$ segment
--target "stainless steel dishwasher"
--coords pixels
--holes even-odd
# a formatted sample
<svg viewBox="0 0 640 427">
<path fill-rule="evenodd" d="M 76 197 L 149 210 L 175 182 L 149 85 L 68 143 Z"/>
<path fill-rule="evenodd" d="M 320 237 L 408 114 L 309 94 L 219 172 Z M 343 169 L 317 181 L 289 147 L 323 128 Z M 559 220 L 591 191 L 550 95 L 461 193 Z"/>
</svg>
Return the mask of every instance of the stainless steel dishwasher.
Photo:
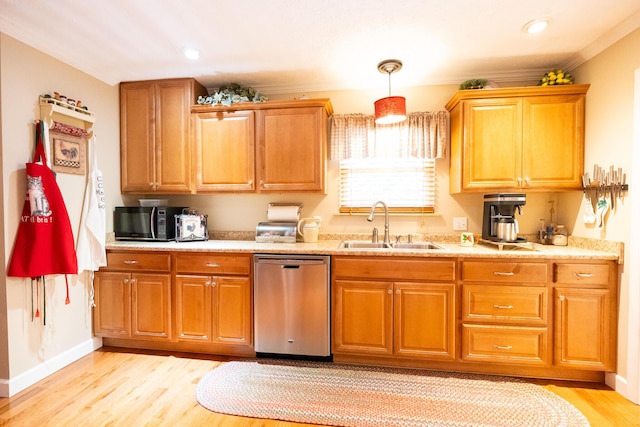
<svg viewBox="0 0 640 427">
<path fill-rule="evenodd" d="M 330 357 L 330 282 L 329 277 L 330 257 L 309 255 L 271 255 L 255 254 L 254 259 L 254 315 L 255 349 L 256 353 L 306 356 L 313 357 Z"/>
</svg>

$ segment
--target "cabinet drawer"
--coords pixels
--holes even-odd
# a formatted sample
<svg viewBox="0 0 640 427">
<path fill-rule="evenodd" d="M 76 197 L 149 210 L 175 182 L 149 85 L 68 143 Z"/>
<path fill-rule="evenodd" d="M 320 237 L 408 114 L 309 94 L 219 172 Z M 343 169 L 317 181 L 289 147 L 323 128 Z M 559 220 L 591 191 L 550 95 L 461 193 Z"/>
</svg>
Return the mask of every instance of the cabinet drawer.
<svg viewBox="0 0 640 427">
<path fill-rule="evenodd" d="M 171 257 L 169 253 L 149 253 L 127 252 L 107 252 L 107 266 L 103 269 L 126 271 L 151 270 L 158 271 L 171 271 Z"/>
<path fill-rule="evenodd" d="M 500 283 L 534 283 L 543 284 L 547 282 L 547 263 L 521 262 L 508 262 L 468 261 L 464 261 L 462 265 L 462 278 L 466 281 L 476 281 Z"/>
<path fill-rule="evenodd" d="M 548 365 L 547 328 L 523 327 L 505 327 L 474 325 L 462 325 L 462 347 L 461 358 L 466 361 L 508 363 L 513 363 L 531 365 Z"/>
<path fill-rule="evenodd" d="M 176 271 L 179 273 L 193 273 L 216 274 L 226 274 L 249 275 L 251 270 L 251 259 L 250 255 L 231 255 L 198 253 L 200 254 L 177 254 L 175 259 L 176 265 Z"/>
<path fill-rule="evenodd" d="M 427 260 L 423 258 L 406 259 L 388 258 L 344 257 L 335 257 L 332 259 L 333 267 L 335 277 L 369 278 L 399 280 L 414 280 L 455 281 L 455 260 Z"/>
<path fill-rule="evenodd" d="M 555 283 L 578 284 L 596 284 L 607 285 L 609 282 L 610 264 L 583 264 L 577 263 L 573 264 L 563 263 L 555 264 Z"/>
<path fill-rule="evenodd" d="M 518 323 L 547 324 L 547 287 L 520 286 L 463 285 L 462 321 L 490 321 L 496 323 Z"/>
</svg>

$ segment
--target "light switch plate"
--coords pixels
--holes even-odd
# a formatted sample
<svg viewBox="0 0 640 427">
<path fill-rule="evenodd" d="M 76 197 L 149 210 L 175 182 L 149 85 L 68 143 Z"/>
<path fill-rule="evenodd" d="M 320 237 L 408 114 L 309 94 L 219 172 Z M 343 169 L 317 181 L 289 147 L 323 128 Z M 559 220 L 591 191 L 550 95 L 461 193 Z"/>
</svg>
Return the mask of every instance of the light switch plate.
<svg viewBox="0 0 640 427">
<path fill-rule="evenodd" d="M 453 230 L 456 231 L 466 231 L 467 229 L 467 218 L 465 217 L 454 217 L 453 220 Z"/>
</svg>

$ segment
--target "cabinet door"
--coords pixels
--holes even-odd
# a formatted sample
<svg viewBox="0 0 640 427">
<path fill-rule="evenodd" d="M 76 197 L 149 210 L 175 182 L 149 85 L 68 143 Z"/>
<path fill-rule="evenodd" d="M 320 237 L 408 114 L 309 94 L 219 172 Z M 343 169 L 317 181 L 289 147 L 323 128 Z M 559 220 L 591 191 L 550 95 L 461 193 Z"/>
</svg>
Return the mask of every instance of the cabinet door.
<svg viewBox="0 0 640 427">
<path fill-rule="evenodd" d="M 392 340 L 393 336 L 392 324 L 393 320 L 392 315 L 393 304 L 392 283 L 384 281 L 357 281 L 335 280 L 333 293 L 334 297 L 333 308 L 334 320 L 333 324 L 334 332 L 334 352 L 353 353 L 372 355 L 391 355 L 393 350 Z"/>
<path fill-rule="evenodd" d="M 117 272 L 97 272 L 94 279 L 95 297 L 95 306 L 93 315 L 94 319 L 94 332 L 96 336 L 105 337 L 126 338 L 131 336 L 131 303 L 130 274 Z"/>
<path fill-rule="evenodd" d="M 122 83 L 120 87 L 120 147 L 121 187 L 122 192 L 153 192 L 155 179 L 155 129 L 154 125 L 156 105 L 155 99 L 155 87 L 153 82 L 133 82 L 131 83 Z"/>
<path fill-rule="evenodd" d="M 240 191 L 255 191 L 255 114 L 251 111 L 240 111 L 238 112 L 221 112 L 199 113 L 193 115 L 194 147 L 195 147 L 194 166 L 196 177 L 195 188 L 197 192 Z"/>
<path fill-rule="evenodd" d="M 410 283 L 396 283 L 394 285 L 394 354 L 406 356 L 451 360 L 455 358 L 455 333 L 454 284 Z"/>
<path fill-rule="evenodd" d="M 212 339 L 214 343 L 237 344 L 252 345 L 251 326 L 252 325 L 251 290 L 250 281 L 248 277 L 234 277 L 218 276 L 213 278 L 212 286 L 213 298 L 213 308 Z"/>
<path fill-rule="evenodd" d="M 463 190 L 502 188 L 516 188 L 520 186 L 522 163 L 522 101 L 517 98 L 495 98 L 497 99 L 471 100 L 464 102 L 464 139 L 462 151 L 464 156 L 463 181 Z"/>
<path fill-rule="evenodd" d="M 523 188 L 537 188 L 576 189 L 581 188 L 581 177 L 583 173 L 584 155 L 584 95 L 561 95 L 557 96 L 524 97 L 523 110 Z"/>
<path fill-rule="evenodd" d="M 178 341 L 190 341 L 211 342 L 212 319 L 211 290 L 212 278 L 208 276 L 186 275 L 177 275 L 175 280 L 176 290 L 176 333 Z"/>
<path fill-rule="evenodd" d="M 149 340 L 169 340 L 171 337 L 171 292 L 170 288 L 171 276 L 167 274 L 156 274 L 136 273 L 131 275 L 132 304 L 131 305 L 131 334 L 133 338 Z"/>
<path fill-rule="evenodd" d="M 192 83 L 191 79 L 176 79 L 156 82 L 155 156 L 155 190 L 160 192 L 177 193 L 191 193 L 190 142 L 189 128 L 190 116 L 190 106 L 194 102 L 191 87 Z"/>
<path fill-rule="evenodd" d="M 555 364 L 565 367 L 600 370 L 615 370 L 615 363 L 614 356 L 615 350 L 611 346 L 616 342 L 611 331 L 611 295 L 609 289 L 555 288 Z"/>
<path fill-rule="evenodd" d="M 327 121 L 326 111 L 324 107 L 306 107 L 304 108 L 286 108 L 262 110 L 258 113 L 257 137 L 258 141 L 257 169 L 259 182 L 258 191 L 280 191 L 323 192 L 325 184 Z"/>
</svg>

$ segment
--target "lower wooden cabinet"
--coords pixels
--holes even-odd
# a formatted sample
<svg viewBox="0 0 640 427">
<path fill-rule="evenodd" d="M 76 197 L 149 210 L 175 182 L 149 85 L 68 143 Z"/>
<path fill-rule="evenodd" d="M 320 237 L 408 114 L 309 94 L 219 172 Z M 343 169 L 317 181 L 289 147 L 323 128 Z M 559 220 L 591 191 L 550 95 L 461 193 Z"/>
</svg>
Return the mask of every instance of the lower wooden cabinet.
<svg viewBox="0 0 640 427">
<path fill-rule="evenodd" d="M 184 342 L 199 342 L 217 344 L 231 344 L 237 346 L 252 346 L 252 321 L 251 284 L 250 274 L 251 268 L 251 256 L 239 254 L 179 254 L 175 255 L 176 273 L 175 279 L 176 299 L 176 340 Z"/>
<path fill-rule="evenodd" d="M 95 289 L 94 332 L 97 337 L 127 338 L 156 341 L 169 341 L 172 335 L 170 254 L 164 253 L 132 252 L 107 252 L 107 266 L 95 274 L 94 285 Z"/>
<path fill-rule="evenodd" d="M 336 362 L 376 364 L 540 377 L 601 381 L 605 373 L 616 370 L 618 266 L 614 260 L 557 260 L 541 258 L 389 257 L 332 255 L 332 352 Z M 94 332 L 108 345 L 246 356 L 256 356 L 253 348 L 252 253 L 119 251 L 111 250 L 107 254 L 107 266 L 95 274 Z"/>
<path fill-rule="evenodd" d="M 334 276 L 338 278 L 333 281 L 333 309 L 334 353 L 370 356 L 387 356 L 450 360 L 455 359 L 455 286 L 453 282 L 455 266 L 453 261 L 438 261 L 434 263 L 424 260 L 418 261 L 407 259 L 395 260 L 389 259 L 379 260 L 363 258 L 334 258 Z M 368 280 L 339 279 L 342 276 L 349 276 L 355 274 Z M 385 279 L 396 276 L 396 280 L 374 280 L 376 277 Z M 440 283 L 441 278 L 449 278 L 451 283 Z M 420 276 L 423 280 L 413 280 Z"/>
<path fill-rule="evenodd" d="M 252 345 L 251 334 L 251 304 L 250 281 L 248 277 L 203 276 L 192 275 L 176 275 L 176 310 L 177 322 L 176 329 L 178 341 L 197 341 L 221 344 L 235 344 Z"/>
<path fill-rule="evenodd" d="M 334 303 L 333 323 L 334 329 L 334 352 L 392 355 L 393 351 L 392 309 L 393 305 L 392 291 L 393 283 L 384 281 L 359 281 L 335 280 L 333 289 Z"/>
<path fill-rule="evenodd" d="M 166 274 L 110 272 L 96 272 L 94 283 L 95 289 L 94 331 L 96 336 L 120 338 L 131 338 L 149 340 L 169 340 L 171 336 L 171 294 L 170 290 L 171 276 Z"/>
<path fill-rule="evenodd" d="M 612 263 L 555 263 L 554 268 L 555 343 L 554 360 L 556 365 L 570 368 L 612 371 L 616 368 L 616 350 L 617 322 L 615 322 L 617 310 L 617 287 L 609 285 L 616 282 L 617 270 Z"/>
</svg>

